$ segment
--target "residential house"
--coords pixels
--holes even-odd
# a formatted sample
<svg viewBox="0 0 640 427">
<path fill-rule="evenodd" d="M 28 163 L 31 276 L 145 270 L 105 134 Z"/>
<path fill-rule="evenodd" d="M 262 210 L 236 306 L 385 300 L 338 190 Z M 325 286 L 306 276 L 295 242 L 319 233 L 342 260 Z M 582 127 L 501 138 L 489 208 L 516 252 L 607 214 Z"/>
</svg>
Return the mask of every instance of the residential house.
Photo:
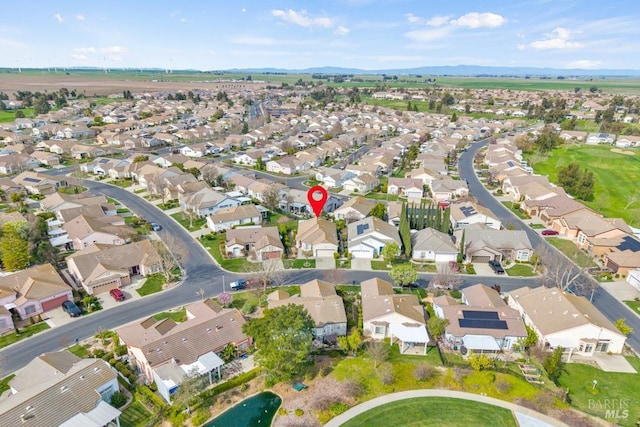
<svg viewBox="0 0 640 427">
<path fill-rule="evenodd" d="M 261 227 L 257 226 L 253 227 L 240 227 L 228 230 L 225 235 L 225 250 L 227 256 L 234 257 L 255 256 L 256 261 L 263 261 L 267 259 L 280 259 L 284 252 L 284 246 L 280 238 L 279 232 L 277 227 Z"/>
<path fill-rule="evenodd" d="M 193 212 L 199 217 L 205 217 L 213 214 L 222 209 L 226 209 L 238 206 L 240 205 L 240 201 L 207 187 L 199 189 L 195 192 L 187 193 L 188 192 L 178 194 L 178 200 L 181 207 L 185 212 Z"/>
<path fill-rule="evenodd" d="M 350 222 L 360 220 L 368 216 L 372 209 L 378 202 L 361 196 L 357 196 L 350 199 L 334 211 L 332 215 L 335 219 L 344 219 Z"/>
<path fill-rule="evenodd" d="M 387 194 L 396 195 L 407 198 L 422 198 L 424 193 L 422 180 L 418 178 L 400 178 L 390 177 L 388 183 L 387 190 Z"/>
<path fill-rule="evenodd" d="M 15 326 L 14 326 L 12 313 L 1 304 L 0 305 L 0 336 L 15 332 Z M 3 294 L 4 293 L 2 289 L 0 289 L 0 300 L 5 298 Z"/>
<path fill-rule="evenodd" d="M 372 175 L 364 173 L 358 176 L 355 176 L 344 181 L 343 184 L 344 189 L 350 191 L 354 193 L 366 194 L 376 189 L 379 185 L 379 179 Z"/>
<path fill-rule="evenodd" d="M 31 267 L 21 271 L 0 277 L 0 306 L 11 312 L 15 312 L 23 320 L 34 317 L 61 306 L 64 301 L 73 299 L 71 287 L 65 283 L 62 278 L 51 264 L 43 264 Z M 0 330 L 7 327 L 6 322 L 3 327 L 0 319 Z"/>
<path fill-rule="evenodd" d="M 95 146 L 91 146 L 76 144 L 71 147 L 71 156 L 75 159 L 81 160 L 83 159 L 94 158 L 107 155 L 107 151 L 99 147 Z"/>
<path fill-rule="evenodd" d="M 616 138 L 615 134 L 599 133 L 592 133 L 587 136 L 586 144 L 613 144 Z"/>
<path fill-rule="evenodd" d="M 58 177 L 42 175 L 34 172 L 24 172 L 12 178 L 13 182 L 25 189 L 30 194 L 48 195 L 56 192 L 58 188 L 67 187 L 68 183 L 65 177 Z"/>
<path fill-rule="evenodd" d="M 433 198 L 437 202 L 446 201 L 450 201 L 456 198 L 463 198 L 468 196 L 469 192 L 466 182 L 462 180 L 444 179 L 432 180 L 428 185 Z"/>
<path fill-rule="evenodd" d="M 233 345 L 240 354 L 246 353 L 251 344 L 251 339 L 243 333 L 242 327 L 246 323 L 242 315 L 237 309 L 221 307 L 212 300 L 204 300 L 185 306 L 187 320 L 181 323 L 174 322 L 171 318 L 157 320 L 152 317 L 142 321 L 134 322 L 116 329 L 119 338 L 127 347 L 129 355 L 135 361 L 138 368 L 148 381 L 156 384 L 159 393 L 167 402 L 171 402 L 171 396 L 178 388 L 188 374 L 208 375 L 211 383 L 213 371 L 220 373 L 220 369 L 224 363 L 219 355 L 229 345 Z"/>
<path fill-rule="evenodd" d="M 422 184 L 428 186 L 432 181 L 441 178 L 440 174 L 429 169 L 423 168 L 414 169 L 406 173 L 405 176 L 407 179 L 411 179 L 420 180 Z"/>
<path fill-rule="evenodd" d="M 402 245 L 398 230 L 392 225 L 376 217 L 367 217 L 358 221 L 348 224 L 348 249 L 350 254 L 355 258 L 373 259 L 381 256 L 382 251 L 385 246 L 390 243 L 396 243 L 399 249 Z"/>
<path fill-rule="evenodd" d="M 294 156 L 289 156 L 276 160 L 271 160 L 266 162 L 266 169 L 268 172 L 284 174 L 285 175 L 292 175 L 304 172 L 309 170 L 311 166 L 306 160 L 299 159 Z"/>
<path fill-rule="evenodd" d="M 82 214 L 65 222 L 63 227 L 66 232 L 74 250 L 80 250 L 94 243 L 113 245 L 122 245 L 128 242 L 137 233 L 133 229 L 125 224 L 123 218 L 118 216 L 112 216 L 92 217 Z"/>
<path fill-rule="evenodd" d="M 296 247 L 298 250 L 298 257 L 311 257 L 315 258 L 324 257 L 333 257 L 334 253 L 338 252 L 339 245 L 336 225 L 329 221 L 320 217 L 314 217 L 309 219 L 299 221 L 298 230 L 296 237 Z"/>
<path fill-rule="evenodd" d="M 426 228 L 416 232 L 411 235 L 412 247 L 412 259 L 417 262 L 435 262 L 439 263 L 456 262 L 459 251 L 449 235 L 441 232 L 432 228 Z"/>
<path fill-rule="evenodd" d="M 0 156 L 0 174 L 5 175 L 10 175 L 39 167 L 40 161 L 32 157 L 25 154 L 8 154 Z"/>
<path fill-rule="evenodd" d="M 555 196 L 541 200 L 525 200 L 521 202 L 521 207 L 525 212 L 531 216 L 537 216 L 549 226 L 561 234 L 565 234 L 568 229 L 559 221 L 566 215 L 574 212 L 583 211 L 591 211 L 585 205 L 569 197 L 565 194 L 559 194 Z"/>
<path fill-rule="evenodd" d="M 60 164 L 60 157 L 57 155 L 49 152 L 49 153 L 42 151 L 34 151 L 30 156 L 38 161 L 42 164 L 48 166 L 56 166 Z"/>
<path fill-rule="evenodd" d="M 279 208 L 295 215 L 299 215 L 303 216 L 312 214 L 313 210 L 308 200 L 308 192 L 306 191 L 295 189 L 289 189 L 279 203 Z M 323 212 L 332 212 L 341 205 L 341 200 L 329 194 L 328 197 L 323 208 Z"/>
<path fill-rule="evenodd" d="M 471 224 L 484 224 L 486 227 L 498 230 L 501 229 L 502 224 L 500 220 L 495 217 L 491 211 L 478 204 L 471 202 L 459 202 L 450 204 L 450 217 L 451 227 L 454 231 L 465 227 Z"/>
<path fill-rule="evenodd" d="M 364 174 L 368 174 L 374 176 L 380 176 L 382 172 L 382 167 L 378 165 L 374 164 L 350 164 L 345 167 L 345 171 L 350 172 L 357 176 Z"/>
<path fill-rule="evenodd" d="M 347 319 L 343 301 L 341 297 L 337 295 L 334 284 L 324 281 L 315 279 L 300 286 L 300 295 L 289 295 L 287 292 L 278 290 L 271 293 L 267 296 L 268 309 L 272 309 L 290 304 L 300 305 L 305 308 L 314 322 L 314 326 L 313 335 L 315 340 L 335 344 L 338 336 L 345 336 L 347 332 Z"/>
<path fill-rule="evenodd" d="M 458 230 L 454 233 L 456 241 L 461 243 L 464 232 L 464 248 L 460 248 L 466 257 L 466 260 L 475 263 L 487 262 L 491 260 L 502 261 L 515 261 L 526 262 L 530 260 L 533 253 L 533 248 L 525 230 L 498 230 L 486 228 L 481 223 Z"/>
<path fill-rule="evenodd" d="M 22 369 L 8 382 L 9 390 L 0 402 L 0 426 L 11 426 L 48 427 L 52 426 L 71 427 L 75 426 L 96 427 L 119 425 L 120 411 L 109 404 L 113 394 L 119 390 L 118 377 L 116 372 L 105 360 L 93 358 L 82 359 L 66 350 L 43 354 L 34 359 Z"/>
<path fill-rule="evenodd" d="M 148 239 L 143 241 L 117 246 L 94 244 L 67 257 L 67 263 L 69 272 L 80 285 L 91 295 L 106 293 L 113 289 L 121 288 L 130 284 L 133 278 L 140 276 L 146 276 L 157 273 L 162 272 L 162 262 L 153 244 Z"/>
<path fill-rule="evenodd" d="M 248 205 L 242 205 L 219 209 L 215 212 L 207 217 L 207 227 L 215 232 L 218 232 L 231 229 L 237 226 L 246 225 L 261 225 L 262 217 L 258 209 L 255 205 L 250 204 Z"/>
<path fill-rule="evenodd" d="M 356 176 L 351 172 L 345 171 L 340 169 L 324 168 L 324 169 L 316 173 L 315 177 L 317 181 L 320 181 L 325 188 L 332 188 L 343 187 L 344 182 Z"/>
<path fill-rule="evenodd" d="M 424 347 L 423 355 L 427 353 L 427 345 L 430 340 L 426 327 L 425 311 L 415 294 L 395 294 L 391 283 L 379 278 L 372 278 L 361 283 L 362 311 L 364 335 L 379 340 L 390 338 L 392 343 L 400 341 L 400 353 L 405 353 L 409 348 Z"/>
<path fill-rule="evenodd" d="M 451 349 L 458 350 L 464 355 L 471 353 L 496 353 L 513 350 L 519 341 L 527 337 L 527 332 L 521 314 L 515 309 L 507 306 L 497 291 L 482 284 L 478 284 L 462 290 L 462 304 L 447 295 L 434 298 L 433 304 L 434 312 L 437 317 L 448 320 L 443 339 L 444 344 Z"/>
<path fill-rule="evenodd" d="M 598 353 L 609 353 L 618 354 L 622 353 L 626 337 L 619 332 L 615 325 L 594 307 L 586 298 L 562 291 L 557 288 L 540 287 L 536 288 L 523 287 L 507 293 L 509 306 L 519 311 L 525 323 L 537 333 L 539 345 L 545 349 L 552 350 L 557 347 L 561 347 L 567 351 L 585 356 L 592 356 Z"/>
</svg>

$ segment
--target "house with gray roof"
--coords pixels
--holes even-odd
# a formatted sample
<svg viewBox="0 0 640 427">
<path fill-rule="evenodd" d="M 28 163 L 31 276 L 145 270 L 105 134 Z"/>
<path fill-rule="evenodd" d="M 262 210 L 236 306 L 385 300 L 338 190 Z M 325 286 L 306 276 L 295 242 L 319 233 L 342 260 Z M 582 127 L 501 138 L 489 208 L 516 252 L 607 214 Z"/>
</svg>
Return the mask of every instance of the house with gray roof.
<svg viewBox="0 0 640 427">
<path fill-rule="evenodd" d="M 441 232 L 432 228 L 426 228 L 416 232 L 411 235 L 412 247 L 412 260 L 419 262 L 434 262 L 443 263 L 456 261 L 459 251 L 449 235 Z"/>
<path fill-rule="evenodd" d="M 523 230 L 500 230 L 488 229 L 480 224 L 478 224 L 474 227 L 469 227 L 459 230 L 454 233 L 457 242 L 462 242 L 462 235 L 464 232 L 464 248 L 460 248 L 466 257 L 466 260 L 476 263 L 485 263 L 492 260 L 501 261 L 520 261 L 525 262 L 529 261 L 534 252 L 532 245 L 525 231 Z"/>
<path fill-rule="evenodd" d="M 355 258 L 374 259 L 381 255 L 382 250 L 387 244 L 394 243 L 400 248 L 402 244 L 400 238 L 398 231 L 394 226 L 376 217 L 367 217 L 358 221 L 350 223 L 347 227 L 348 233 L 348 249 L 350 254 Z"/>
</svg>

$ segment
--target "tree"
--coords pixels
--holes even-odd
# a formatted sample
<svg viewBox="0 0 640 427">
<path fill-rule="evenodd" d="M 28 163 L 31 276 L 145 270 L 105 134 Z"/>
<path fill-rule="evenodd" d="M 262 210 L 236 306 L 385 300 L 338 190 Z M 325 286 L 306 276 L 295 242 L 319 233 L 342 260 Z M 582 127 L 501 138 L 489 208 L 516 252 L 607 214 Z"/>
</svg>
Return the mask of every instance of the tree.
<svg viewBox="0 0 640 427">
<path fill-rule="evenodd" d="M 219 294 L 218 294 L 217 298 L 220 304 L 222 304 L 224 308 L 225 307 L 229 306 L 233 301 L 233 297 L 231 293 L 226 291 Z"/>
<path fill-rule="evenodd" d="M 406 263 L 402 264 L 399 264 L 395 266 L 390 270 L 389 275 L 396 285 L 403 286 L 413 283 L 418 279 L 418 274 L 414 266 L 410 263 Z"/>
<path fill-rule="evenodd" d="M 625 322 L 627 321 L 623 318 L 618 318 L 615 323 L 616 327 L 623 335 L 627 336 L 633 333 L 634 329 Z"/>
<path fill-rule="evenodd" d="M 162 272 L 164 275 L 167 282 L 170 282 L 173 277 L 172 271 L 179 266 L 182 260 L 187 256 L 188 252 L 180 240 L 179 240 L 174 236 L 167 234 L 164 238 L 164 243 L 160 241 L 152 241 L 158 255 L 161 264 Z"/>
<path fill-rule="evenodd" d="M 134 156 L 133 163 L 138 163 L 143 162 L 149 160 L 149 156 L 147 155 L 139 155 L 135 157 Z"/>
<path fill-rule="evenodd" d="M 358 328 L 354 328 L 349 336 L 340 336 L 337 338 L 338 346 L 346 353 L 355 356 L 362 343 L 362 336 Z"/>
<path fill-rule="evenodd" d="M 49 112 L 50 111 L 50 107 L 48 102 L 45 96 L 40 96 L 35 100 L 34 105 L 34 112 L 37 114 L 45 114 Z"/>
<path fill-rule="evenodd" d="M 285 278 L 285 272 L 280 267 L 281 263 L 279 259 L 274 260 L 266 260 L 260 263 L 252 263 L 251 272 L 252 270 L 252 279 L 256 282 L 262 285 L 263 290 L 265 293 L 268 286 L 277 286 L 283 283 Z"/>
<path fill-rule="evenodd" d="M 384 220 L 386 215 L 386 206 L 382 203 L 377 203 L 372 209 L 369 214 L 369 216 L 378 218 L 382 220 Z"/>
<path fill-rule="evenodd" d="M 374 369 L 377 369 L 377 367 L 388 359 L 390 351 L 389 346 L 383 342 L 377 341 L 372 341 L 367 344 L 367 353 L 369 357 L 373 360 L 374 364 Z"/>
<path fill-rule="evenodd" d="M 25 118 L 25 116 L 24 111 L 20 110 L 16 110 L 15 114 L 15 118 L 17 119 L 21 118 Z"/>
<path fill-rule="evenodd" d="M 2 236 L 0 239 L 0 253 L 4 269 L 8 271 L 15 271 L 25 269 L 29 264 L 30 258 L 28 232 L 28 223 L 25 221 L 8 221 L 2 227 Z"/>
<path fill-rule="evenodd" d="M 259 171 L 261 171 L 265 169 L 264 163 L 262 159 L 262 157 L 258 157 L 256 162 L 255 169 Z"/>
<path fill-rule="evenodd" d="M 223 350 L 221 355 L 224 362 L 228 363 L 234 360 L 236 356 L 237 352 L 237 350 L 235 346 L 231 343 L 229 343 Z"/>
<path fill-rule="evenodd" d="M 389 267 L 391 265 L 393 260 L 400 254 L 400 249 L 398 245 L 394 242 L 392 242 L 387 244 L 383 247 L 381 255 L 383 257 Z"/>
<path fill-rule="evenodd" d="M 191 414 L 191 406 L 197 396 L 206 386 L 205 378 L 199 375 L 197 368 L 193 368 L 191 371 L 183 376 L 182 381 L 178 388 L 172 396 L 172 404 L 176 406 L 185 406 L 187 413 Z"/>
<path fill-rule="evenodd" d="M 543 362 L 543 366 L 549 378 L 556 383 L 562 371 L 564 363 L 562 360 L 563 353 L 564 351 L 563 347 L 556 347 L 551 354 L 546 357 Z"/>
<path fill-rule="evenodd" d="M 447 319 L 440 318 L 436 316 L 433 316 L 428 319 L 427 323 L 427 327 L 429 334 L 434 340 L 438 341 L 444 334 L 447 326 L 449 322 Z"/>
<path fill-rule="evenodd" d="M 463 280 L 456 267 L 449 263 L 438 265 L 437 269 L 437 273 L 430 281 L 428 286 L 436 288 L 452 289 L 456 289 L 462 284 Z"/>
<path fill-rule="evenodd" d="M 249 133 L 249 127 L 247 122 L 245 122 L 243 123 L 242 132 L 240 133 L 245 134 Z"/>
<path fill-rule="evenodd" d="M 257 364 L 261 366 L 266 375 L 266 384 L 270 386 L 276 383 L 289 380 L 303 372 L 306 367 L 312 363 L 313 339 L 312 332 L 315 324 L 304 307 L 295 303 L 273 309 L 265 309 L 263 317 L 249 320 L 243 327 L 244 333 L 252 337 L 255 343 L 256 349 L 255 357 Z"/>
<path fill-rule="evenodd" d="M 519 340 L 518 344 L 519 344 L 522 349 L 527 350 L 537 345 L 539 339 L 537 333 L 530 326 L 526 325 L 525 326 L 527 333 L 527 337 Z"/>
<path fill-rule="evenodd" d="M 279 203 L 280 199 L 279 190 L 274 186 L 269 186 L 263 193 L 263 203 L 266 208 L 273 212 L 275 212 L 279 207 Z"/>
</svg>

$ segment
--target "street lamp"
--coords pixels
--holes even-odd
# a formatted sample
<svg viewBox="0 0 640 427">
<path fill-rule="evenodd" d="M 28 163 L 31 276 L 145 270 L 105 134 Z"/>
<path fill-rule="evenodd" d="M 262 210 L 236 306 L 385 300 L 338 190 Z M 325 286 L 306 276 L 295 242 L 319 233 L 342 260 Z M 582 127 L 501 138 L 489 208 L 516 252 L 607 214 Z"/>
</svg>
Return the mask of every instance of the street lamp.
<svg viewBox="0 0 640 427">
<path fill-rule="evenodd" d="M 226 292 L 225 283 L 225 277 L 223 273 L 222 278 L 223 288 L 223 292 Z"/>
</svg>

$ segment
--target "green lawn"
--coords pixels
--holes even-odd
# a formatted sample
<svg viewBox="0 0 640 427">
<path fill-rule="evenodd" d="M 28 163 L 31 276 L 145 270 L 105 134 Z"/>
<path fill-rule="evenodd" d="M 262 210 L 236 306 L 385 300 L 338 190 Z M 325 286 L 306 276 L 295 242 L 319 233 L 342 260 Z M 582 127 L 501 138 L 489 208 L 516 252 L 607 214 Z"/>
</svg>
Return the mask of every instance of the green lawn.
<svg viewBox="0 0 640 427">
<path fill-rule="evenodd" d="M 192 222 L 189 220 L 188 215 L 182 212 L 178 212 L 171 215 L 172 219 L 173 218 L 185 228 L 189 231 L 195 231 L 201 229 L 206 223 L 206 218 L 194 218 Z"/>
<path fill-rule="evenodd" d="M 572 162 L 578 163 L 582 168 L 586 168 L 594 174 L 594 201 L 584 203 L 588 206 L 607 217 L 614 218 L 622 218 L 630 225 L 638 227 L 640 215 L 640 191 L 637 187 L 637 182 L 640 177 L 640 154 L 628 155 L 612 152 L 610 146 L 588 146 L 564 145 L 552 151 L 548 157 L 540 160 L 531 159 L 533 168 L 537 174 L 545 175 L 553 182 L 557 182 L 557 171 Z"/>
<path fill-rule="evenodd" d="M 111 181 L 110 184 L 112 184 L 122 188 L 127 188 L 131 186 L 134 182 L 133 179 L 128 179 L 124 178 L 126 179 L 116 179 Z"/>
<path fill-rule="evenodd" d="M 504 408 L 468 400 L 434 397 L 432 398 L 414 398 L 388 403 L 372 409 L 343 424 L 344 427 L 367 426 L 378 426 L 385 427 L 395 425 L 428 426 L 458 426 L 463 427 L 484 425 L 493 427 L 504 426 L 518 426 L 512 412 Z"/>
<path fill-rule="evenodd" d="M 152 415 L 142 404 L 137 401 L 134 401 L 124 410 L 119 418 L 121 427 L 144 427 Z"/>
<path fill-rule="evenodd" d="M 21 340 L 43 331 L 49 329 L 49 325 L 45 322 L 41 322 L 29 326 L 20 328 L 20 332 L 18 335 L 14 332 L 0 337 L 0 348 L 5 347 Z"/>
<path fill-rule="evenodd" d="M 390 201 L 396 201 L 398 200 L 398 196 L 396 195 L 380 193 L 369 193 L 364 196 L 366 198 L 377 200 Z M 362 196 L 362 194 L 356 193 L 351 193 L 350 195 L 354 197 L 361 196 Z"/>
<path fill-rule="evenodd" d="M 164 275 L 160 274 L 153 274 L 147 278 L 145 282 L 141 287 L 136 290 L 140 296 L 145 296 L 151 294 L 156 293 L 161 291 L 164 283 L 165 283 L 165 279 Z"/>
<path fill-rule="evenodd" d="M 623 302 L 635 312 L 640 315 L 640 301 L 629 300 Z"/>
<path fill-rule="evenodd" d="M 90 353 L 89 352 L 88 348 L 84 345 L 77 344 L 68 348 L 68 351 L 77 356 L 81 358 L 88 358 Z"/>
<path fill-rule="evenodd" d="M 371 262 L 371 266 L 373 270 L 388 270 L 392 269 L 388 265 L 386 261 L 382 260 L 372 260 Z M 409 263 L 409 261 L 402 259 L 396 259 L 392 261 L 392 266 Z"/>
<path fill-rule="evenodd" d="M 220 266 L 229 271 L 238 272 L 249 272 L 257 270 L 256 264 L 250 262 L 246 259 L 242 257 L 238 258 L 224 259 L 221 252 L 221 244 L 223 244 L 225 240 L 225 233 L 217 233 L 215 234 L 211 234 L 205 235 L 203 239 L 199 239 L 200 242 L 213 257 Z"/>
<path fill-rule="evenodd" d="M 11 379 L 15 377 L 15 374 L 11 374 L 6 377 L 0 380 L 0 395 L 10 388 L 8 384 Z"/>
<path fill-rule="evenodd" d="M 143 193 L 147 191 L 146 189 L 142 188 L 143 189 L 134 190 L 134 194 L 139 194 Z"/>
<path fill-rule="evenodd" d="M 515 204 L 514 203 L 509 201 L 502 202 L 502 204 L 519 218 L 523 220 L 529 219 L 529 218 L 522 210 L 514 208 Z"/>
<path fill-rule="evenodd" d="M 575 262 L 581 267 L 596 267 L 597 265 L 592 259 L 583 252 L 578 249 L 574 242 L 565 239 L 555 238 L 547 238 L 547 241 L 566 255 Z"/>
<path fill-rule="evenodd" d="M 162 210 L 166 210 L 176 208 L 180 206 L 178 201 L 176 200 L 170 200 L 165 203 L 161 203 L 156 206 Z"/>
<path fill-rule="evenodd" d="M 186 319 L 186 310 L 187 309 L 183 308 L 177 311 L 165 312 L 158 313 L 154 315 L 153 316 L 154 319 L 158 320 L 162 320 L 168 318 L 172 318 L 175 322 L 180 323 L 185 321 Z"/>
<path fill-rule="evenodd" d="M 533 271 L 532 266 L 528 264 L 516 264 L 504 270 L 508 276 L 531 277 L 537 275 Z"/>
<path fill-rule="evenodd" d="M 632 374 L 605 372 L 597 368 L 588 365 L 577 363 L 566 364 L 559 380 L 560 385 L 569 391 L 572 406 L 580 410 L 602 418 L 605 414 L 604 404 L 615 399 L 618 403 L 622 398 L 628 405 L 628 409 L 629 414 L 628 418 L 612 419 L 607 420 L 623 426 L 636 426 L 635 422 L 640 418 L 640 386 L 638 380 L 639 374 Z M 626 358 L 640 373 L 640 359 L 633 357 Z M 592 386 L 594 380 L 598 381 L 596 387 Z"/>
<path fill-rule="evenodd" d="M 6 110 L 2 111 L 0 111 L 0 123 L 7 122 L 14 122 L 15 120 L 15 113 L 17 110 L 10 111 Z M 32 108 L 21 108 L 23 109 L 19 109 L 25 114 L 25 117 L 29 118 L 34 116 L 34 109 Z"/>
<path fill-rule="evenodd" d="M 294 260 L 284 260 L 284 264 L 285 268 L 290 269 L 314 268 L 316 267 L 316 260 L 314 259 L 296 259 Z"/>
<path fill-rule="evenodd" d="M 70 186 L 68 187 L 62 187 L 58 188 L 58 192 L 62 193 L 63 194 L 79 194 L 84 192 L 87 191 L 87 188 L 82 186 Z"/>
</svg>

